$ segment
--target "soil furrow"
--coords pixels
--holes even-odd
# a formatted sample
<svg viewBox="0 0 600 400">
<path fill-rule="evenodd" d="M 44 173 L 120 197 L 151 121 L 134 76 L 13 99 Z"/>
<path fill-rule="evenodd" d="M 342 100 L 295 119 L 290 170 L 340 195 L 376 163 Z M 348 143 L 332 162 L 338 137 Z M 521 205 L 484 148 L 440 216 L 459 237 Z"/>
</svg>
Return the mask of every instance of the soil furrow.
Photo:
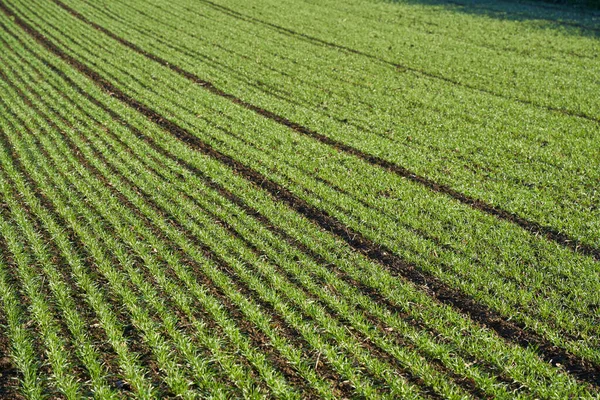
<svg viewBox="0 0 600 400">
<path fill-rule="evenodd" d="M 484 262 L 480 260 L 477 254 L 468 254 L 455 245 L 444 243 L 438 238 L 433 235 L 429 234 L 422 229 L 413 227 L 411 224 L 399 220 L 397 216 L 391 214 L 383 208 L 378 207 L 376 204 L 370 205 L 363 199 L 356 195 L 340 187 L 338 183 L 330 181 L 321 177 L 311 169 L 306 169 L 301 166 L 295 166 L 284 160 L 282 160 L 277 163 L 286 165 L 291 170 L 301 171 L 316 181 L 341 194 L 356 202 L 368 210 L 378 209 L 380 214 L 388 217 L 400 228 L 404 229 L 426 241 L 431 243 L 448 253 L 453 253 L 467 260 L 474 265 L 483 268 L 487 268 Z M 256 145 L 243 134 L 237 134 L 231 131 L 227 131 L 207 119 L 202 118 L 210 125 L 230 136 L 234 137 L 248 147 L 258 151 L 263 151 L 260 146 Z M 506 273 L 500 273 L 496 275 L 504 283 L 523 288 L 523 285 L 514 274 Z M 555 293 L 563 294 L 568 298 L 571 294 L 572 290 L 564 285 L 556 284 L 549 279 L 546 287 L 553 287 Z M 328 205 L 337 212 L 343 214 L 352 215 L 353 206 L 340 207 L 334 200 Z M 584 340 L 582 336 L 575 332 L 564 333 L 563 334 L 565 339 L 575 341 Z M 454 268 L 446 262 L 438 261 L 443 270 L 450 271 Z M 576 313 L 581 312 L 569 304 L 560 305 L 566 310 L 572 310 Z M 377 229 L 376 225 L 372 224 L 367 221 L 362 221 L 363 226 L 373 229 Z M 302 185 L 302 178 L 294 179 L 290 177 L 290 182 L 297 183 Z M 309 193 L 319 196 L 314 190 L 304 189 L 304 193 Z M 287 175 L 294 177 L 298 176 L 295 171 Z M 494 263 L 497 262 L 497 258 L 490 262 Z"/>
<path fill-rule="evenodd" d="M 445 338 L 433 328 L 426 326 L 423 322 L 414 316 L 409 314 L 404 307 L 394 303 L 386 298 L 375 290 L 355 280 L 342 271 L 337 268 L 332 267 L 333 272 L 350 285 L 356 288 L 364 295 L 368 297 L 374 302 L 384 307 L 399 318 L 408 325 L 423 332 L 440 343 L 455 347 L 451 341 Z M 482 370 L 493 376 L 500 382 L 504 384 L 512 391 L 516 393 L 522 390 L 498 367 L 480 359 L 476 359 L 471 355 L 461 349 L 455 349 L 454 352 L 468 363 L 474 364 L 478 364 L 483 367 Z M 449 375 L 455 382 L 477 398 L 485 398 L 491 396 L 481 390 L 472 379 L 454 373 L 451 369 L 447 368 L 439 358 L 427 356 L 427 360 L 434 365 L 439 370 Z M 358 308 L 365 312 L 369 321 L 387 336 L 392 337 L 394 342 L 398 345 L 404 347 L 414 348 L 415 346 L 393 329 L 388 327 L 385 323 L 372 314 L 372 311 L 365 308 L 359 305 Z"/>
<path fill-rule="evenodd" d="M 12 400 L 23 399 L 22 395 L 18 393 L 19 387 L 19 380 L 21 379 L 21 375 L 14 364 L 10 356 L 11 353 L 10 348 L 11 347 L 9 338 L 5 335 L 7 322 L 3 315 L 0 312 L 0 393 L 0 398 L 7 400 Z"/>
</svg>

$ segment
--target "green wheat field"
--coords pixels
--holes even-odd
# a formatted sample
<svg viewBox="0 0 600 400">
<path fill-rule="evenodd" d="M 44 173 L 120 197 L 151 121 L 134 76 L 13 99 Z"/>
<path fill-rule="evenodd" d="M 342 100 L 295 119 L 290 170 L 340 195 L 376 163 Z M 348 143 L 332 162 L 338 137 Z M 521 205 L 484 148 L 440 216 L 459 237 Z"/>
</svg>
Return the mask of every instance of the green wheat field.
<svg viewBox="0 0 600 400">
<path fill-rule="evenodd" d="M 0 0 L 0 399 L 241 399 L 567 399 L 600 398 L 600 8 L 581 0 L 566 4 L 511 0 Z"/>
</svg>

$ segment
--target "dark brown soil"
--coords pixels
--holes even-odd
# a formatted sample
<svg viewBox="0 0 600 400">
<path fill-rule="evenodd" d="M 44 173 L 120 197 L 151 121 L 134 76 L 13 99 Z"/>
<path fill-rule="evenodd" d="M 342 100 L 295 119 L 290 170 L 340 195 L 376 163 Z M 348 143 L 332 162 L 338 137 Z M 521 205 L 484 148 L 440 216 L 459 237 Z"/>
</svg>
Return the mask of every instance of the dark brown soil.
<svg viewBox="0 0 600 400">
<path fill-rule="evenodd" d="M 0 312 L 0 398 L 8 400 L 20 400 L 24 398 L 18 391 L 19 389 L 20 375 L 10 357 L 10 342 L 5 333 L 6 320 Z"/>
</svg>

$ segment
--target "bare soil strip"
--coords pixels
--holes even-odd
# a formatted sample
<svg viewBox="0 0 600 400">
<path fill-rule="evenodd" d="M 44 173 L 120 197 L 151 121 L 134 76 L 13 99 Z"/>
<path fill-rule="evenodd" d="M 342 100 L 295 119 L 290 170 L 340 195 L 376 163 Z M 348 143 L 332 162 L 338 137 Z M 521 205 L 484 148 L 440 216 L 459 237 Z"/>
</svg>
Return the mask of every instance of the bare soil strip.
<svg viewBox="0 0 600 400">
<path fill-rule="evenodd" d="M 21 376 L 15 365 L 10 357 L 11 349 L 10 341 L 6 334 L 5 328 L 7 324 L 6 319 L 0 313 L 0 399 L 11 400 L 23 399 L 23 397 L 18 393 Z"/>
</svg>

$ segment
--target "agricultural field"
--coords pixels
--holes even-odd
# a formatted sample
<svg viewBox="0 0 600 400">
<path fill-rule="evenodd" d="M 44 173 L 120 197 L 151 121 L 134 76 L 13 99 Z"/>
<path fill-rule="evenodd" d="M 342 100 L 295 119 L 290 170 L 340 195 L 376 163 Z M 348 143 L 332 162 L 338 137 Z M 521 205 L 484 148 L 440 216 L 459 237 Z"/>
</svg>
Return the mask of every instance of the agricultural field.
<svg viewBox="0 0 600 400">
<path fill-rule="evenodd" d="M 0 399 L 326 398 L 539 399 L 600 398 L 600 8 L 532 1 L 455 0 L 0 0 Z"/>
</svg>

